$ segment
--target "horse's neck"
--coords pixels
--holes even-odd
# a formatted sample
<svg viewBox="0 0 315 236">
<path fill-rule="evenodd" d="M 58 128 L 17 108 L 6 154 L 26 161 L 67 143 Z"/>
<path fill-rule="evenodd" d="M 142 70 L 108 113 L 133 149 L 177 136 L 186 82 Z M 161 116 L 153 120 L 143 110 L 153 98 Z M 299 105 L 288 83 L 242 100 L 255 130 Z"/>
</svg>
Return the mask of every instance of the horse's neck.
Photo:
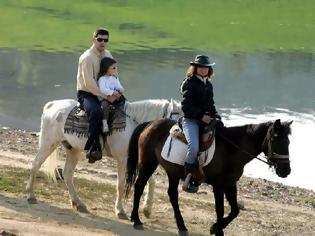
<svg viewBox="0 0 315 236">
<path fill-rule="evenodd" d="M 232 143 L 242 151 L 245 152 L 249 153 L 252 155 L 247 155 L 249 159 L 247 160 L 249 161 L 262 152 L 262 144 L 266 135 L 268 129 L 269 123 L 260 123 L 262 124 L 252 125 L 252 124 L 241 126 L 235 127 L 231 127 L 227 129 L 226 136 Z"/>
<path fill-rule="evenodd" d="M 151 99 L 153 100 L 148 100 L 133 102 L 126 102 L 126 114 L 131 118 L 137 122 L 140 123 L 160 118 L 164 118 L 164 117 L 167 113 L 168 108 L 169 104 L 169 101 L 164 99 L 157 99 L 155 100 Z"/>
</svg>

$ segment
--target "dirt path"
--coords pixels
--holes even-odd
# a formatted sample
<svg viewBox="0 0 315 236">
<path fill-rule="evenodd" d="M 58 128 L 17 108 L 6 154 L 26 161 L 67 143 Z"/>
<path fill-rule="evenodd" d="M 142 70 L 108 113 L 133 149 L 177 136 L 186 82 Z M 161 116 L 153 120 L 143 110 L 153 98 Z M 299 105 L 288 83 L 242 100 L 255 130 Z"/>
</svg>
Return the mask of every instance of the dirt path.
<svg viewBox="0 0 315 236">
<path fill-rule="evenodd" d="M 82 158 L 75 173 L 76 178 L 82 178 L 99 182 L 107 186 L 109 190 L 103 191 L 98 196 L 99 189 L 92 189 L 93 182 L 89 183 L 90 189 L 79 191 L 82 199 L 87 204 L 90 214 L 82 214 L 73 210 L 69 203 L 65 186 L 61 184 L 55 185 L 43 180 L 38 183 L 39 192 L 39 204 L 28 205 L 25 196 L 25 192 L 5 189 L 0 192 L 0 235 L 50 235 L 148 235 L 152 236 L 159 235 L 178 235 L 172 209 L 166 191 L 166 178 L 161 169 L 157 171 L 157 188 L 153 213 L 150 219 L 140 216 L 144 223 L 145 231 L 134 231 L 130 221 L 116 219 L 113 210 L 115 198 L 116 170 L 115 160 L 106 157 L 100 162 L 90 165 Z M 226 235 L 315 235 L 315 193 L 304 189 L 290 187 L 260 179 L 242 178 L 239 184 L 239 198 L 245 202 L 245 209 L 225 230 Z M 0 180 L 7 178 L 6 174 L 12 172 L 19 176 L 23 173 L 22 183 L 12 183 L 24 188 L 28 173 L 24 170 L 28 170 L 37 148 L 38 139 L 35 133 L 13 130 L 0 130 Z M 180 191 L 180 205 L 187 227 L 192 235 L 209 235 L 209 227 L 215 220 L 214 202 L 210 186 L 202 185 L 199 194 L 188 194 Z M 125 203 L 125 209 L 130 215 L 132 199 L 128 199 Z M 43 190 L 47 190 L 50 194 L 40 194 Z M 95 200 L 91 197 L 95 195 Z"/>
</svg>

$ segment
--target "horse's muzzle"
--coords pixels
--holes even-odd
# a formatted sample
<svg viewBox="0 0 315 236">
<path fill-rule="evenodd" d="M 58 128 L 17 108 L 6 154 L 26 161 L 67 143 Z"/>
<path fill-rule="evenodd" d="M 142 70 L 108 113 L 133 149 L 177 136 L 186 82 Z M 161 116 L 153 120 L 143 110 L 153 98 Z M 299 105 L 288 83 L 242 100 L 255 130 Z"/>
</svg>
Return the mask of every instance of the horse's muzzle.
<svg viewBox="0 0 315 236">
<path fill-rule="evenodd" d="M 282 164 L 277 164 L 275 168 L 276 169 L 276 173 L 279 177 L 284 178 L 286 178 L 291 172 L 291 168 L 289 163 L 280 163 Z"/>
</svg>

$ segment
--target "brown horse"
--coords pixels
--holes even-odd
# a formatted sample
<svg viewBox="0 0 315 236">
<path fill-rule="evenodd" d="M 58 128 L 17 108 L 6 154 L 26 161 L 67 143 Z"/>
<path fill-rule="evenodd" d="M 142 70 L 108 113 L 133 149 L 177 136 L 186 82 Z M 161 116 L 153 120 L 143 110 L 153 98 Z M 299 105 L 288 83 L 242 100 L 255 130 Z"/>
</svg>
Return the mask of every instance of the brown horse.
<svg viewBox="0 0 315 236">
<path fill-rule="evenodd" d="M 203 168 L 205 182 L 213 186 L 215 205 L 217 220 L 210 228 L 210 234 L 220 235 L 224 235 L 223 229 L 239 214 L 239 208 L 237 202 L 237 182 L 243 173 L 244 166 L 253 159 L 263 152 L 266 157 L 266 162 L 270 166 L 274 167 L 278 176 L 283 178 L 288 176 L 291 172 L 289 157 L 289 141 L 288 137 L 291 131 L 290 126 L 292 122 L 281 122 L 277 120 L 274 122 L 269 122 L 258 124 L 250 124 L 242 126 L 223 128 L 216 136 L 216 147 L 213 159 L 210 163 Z M 162 119 L 151 122 L 143 123 L 136 128 L 131 138 L 129 146 L 129 154 L 127 174 L 127 183 L 126 196 L 135 180 L 133 209 L 131 216 L 135 229 L 143 229 L 138 212 L 140 199 L 147 181 L 154 172 L 159 164 L 165 169 L 169 180 L 168 194 L 173 208 L 178 229 L 180 235 L 188 235 L 188 231 L 186 227 L 179 208 L 178 201 L 178 187 L 180 179 L 184 178 L 184 170 L 183 166 L 166 161 L 161 156 L 161 151 L 171 128 L 175 122 L 168 119 Z M 224 194 L 231 208 L 230 213 L 224 218 Z"/>
</svg>

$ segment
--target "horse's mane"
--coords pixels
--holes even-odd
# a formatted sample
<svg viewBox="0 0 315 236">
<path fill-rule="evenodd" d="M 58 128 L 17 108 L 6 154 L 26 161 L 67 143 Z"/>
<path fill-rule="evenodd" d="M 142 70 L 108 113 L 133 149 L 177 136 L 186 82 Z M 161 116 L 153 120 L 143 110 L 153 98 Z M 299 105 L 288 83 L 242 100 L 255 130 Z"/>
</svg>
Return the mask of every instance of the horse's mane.
<svg viewBox="0 0 315 236">
<path fill-rule="evenodd" d="M 139 124 L 144 122 L 149 121 L 160 118 L 162 118 L 166 115 L 168 107 L 170 103 L 171 102 L 166 99 L 150 99 L 146 100 L 142 100 L 140 101 L 130 102 L 126 101 L 126 114 L 139 123 Z"/>
<path fill-rule="evenodd" d="M 274 123 L 271 121 L 267 121 L 269 122 L 265 122 L 257 124 L 247 124 L 239 126 L 228 127 L 226 131 L 224 132 L 224 136 L 231 140 L 232 140 L 238 143 L 240 138 L 240 135 L 243 134 L 244 136 L 257 138 L 260 137 L 264 136 L 266 131 L 271 124 Z M 281 122 L 282 125 L 281 125 L 283 133 L 288 135 L 291 134 L 291 128 L 288 122 Z"/>
<path fill-rule="evenodd" d="M 262 132 L 259 130 L 263 130 L 266 128 L 264 127 L 269 127 L 269 126 L 274 123 L 271 121 L 267 121 L 269 122 L 266 122 L 258 124 L 253 124 L 247 125 L 247 132 L 250 133 L 256 133 Z M 291 128 L 288 122 L 281 122 L 281 132 L 286 135 L 292 134 L 291 133 Z"/>
</svg>

